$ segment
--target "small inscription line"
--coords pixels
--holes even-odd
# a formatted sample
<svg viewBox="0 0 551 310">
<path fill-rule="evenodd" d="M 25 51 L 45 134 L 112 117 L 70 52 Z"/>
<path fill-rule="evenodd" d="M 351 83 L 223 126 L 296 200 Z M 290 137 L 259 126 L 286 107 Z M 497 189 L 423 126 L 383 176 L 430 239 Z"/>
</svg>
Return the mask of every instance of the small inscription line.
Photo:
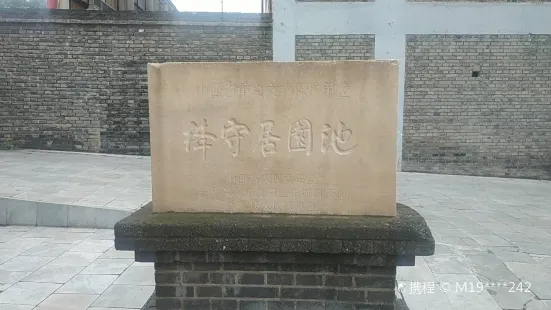
<svg viewBox="0 0 551 310">
<path fill-rule="evenodd" d="M 201 97 L 210 98 L 244 98 L 253 96 L 266 97 L 280 97 L 304 99 L 316 95 L 320 95 L 327 98 L 350 97 L 350 86 L 344 82 L 312 82 L 284 83 L 282 84 L 271 82 L 267 84 L 255 83 L 234 83 L 230 81 L 216 81 L 218 82 L 208 83 L 203 82 L 200 86 L 197 86 L 197 95 Z"/>
</svg>

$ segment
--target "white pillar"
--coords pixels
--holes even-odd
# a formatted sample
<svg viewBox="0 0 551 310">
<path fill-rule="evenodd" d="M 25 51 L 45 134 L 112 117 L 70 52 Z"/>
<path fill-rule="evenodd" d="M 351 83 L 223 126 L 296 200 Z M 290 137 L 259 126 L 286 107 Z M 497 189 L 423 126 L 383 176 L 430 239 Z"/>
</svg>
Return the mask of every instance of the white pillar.
<svg viewBox="0 0 551 310">
<path fill-rule="evenodd" d="M 401 171 L 402 153 L 402 142 L 403 124 L 404 102 L 405 78 L 405 59 L 406 41 L 405 35 L 401 34 L 386 35 L 388 36 L 378 35 L 375 38 L 375 59 L 380 59 L 382 60 L 391 59 L 399 61 L 399 88 L 398 103 L 397 139 L 397 171 Z"/>
<path fill-rule="evenodd" d="M 277 0 L 273 2 L 273 60 L 273 61 L 282 62 L 291 62 L 295 61 L 295 44 L 296 22 L 295 17 L 296 5 L 294 0 Z"/>
<path fill-rule="evenodd" d="M 70 0 L 58 0 L 58 9 L 70 9 Z"/>
</svg>

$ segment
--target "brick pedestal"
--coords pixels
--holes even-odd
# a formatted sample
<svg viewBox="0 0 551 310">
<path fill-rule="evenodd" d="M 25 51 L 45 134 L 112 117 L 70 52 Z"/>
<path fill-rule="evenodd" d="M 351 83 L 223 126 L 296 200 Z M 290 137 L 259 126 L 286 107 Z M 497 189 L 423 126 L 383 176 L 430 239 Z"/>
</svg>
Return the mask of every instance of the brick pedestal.
<svg viewBox="0 0 551 310">
<path fill-rule="evenodd" d="M 249 309 L 253 310 L 292 309 L 308 310 L 313 309 L 349 309 L 394 310 L 396 266 L 414 266 L 415 255 L 432 255 L 434 251 L 434 240 L 423 218 L 413 210 L 403 205 L 398 205 L 398 217 L 352 217 L 222 214 L 153 214 L 149 205 L 115 225 L 116 248 L 122 250 L 135 250 L 137 261 L 155 261 L 156 304 L 157 310 L 174 309 Z"/>
</svg>

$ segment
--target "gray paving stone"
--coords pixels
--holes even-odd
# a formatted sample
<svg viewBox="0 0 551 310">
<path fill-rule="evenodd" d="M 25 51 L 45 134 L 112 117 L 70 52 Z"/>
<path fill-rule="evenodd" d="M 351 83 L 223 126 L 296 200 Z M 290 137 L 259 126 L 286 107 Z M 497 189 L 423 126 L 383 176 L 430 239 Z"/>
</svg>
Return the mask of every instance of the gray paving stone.
<svg viewBox="0 0 551 310">
<path fill-rule="evenodd" d="M 459 229 L 455 228 L 450 228 L 451 224 L 447 224 L 449 225 L 445 228 L 439 228 L 441 227 L 432 228 L 430 229 L 435 231 L 437 235 L 445 237 L 464 237 L 465 233 Z"/>
<path fill-rule="evenodd" d="M 510 263 L 505 263 L 510 270 L 516 275 L 525 283 L 529 283 L 530 289 L 539 299 L 544 300 L 551 300 L 551 269 L 545 267 L 539 264 L 528 264 L 524 263 L 508 262 Z"/>
<path fill-rule="evenodd" d="M 100 256 L 101 259 L 130 259 L 134 260 L 135 257 L 134 252 L 130 251 L 119 251 L 114 248 L 110 249 Z"/>
<path fill-rule="evenodd" d="M 125 192 L 118 197 L 113 200 L 106 205 L 105 208 L 111 209 L 128 210 L 132 211 L 137 209 L 141 206 L 148 202 L 147 197 L 139 196 L 135 194 L 128 194 L 128 192 Z"/>
<path fill-rule="evenodd" d="M 0 293 L 0 304 L 5 303 L 11 304 L 26 305 L 31 305 L 35 306 L 39 304 L 61 286 L 59 284 L 45 283 L 24 282 L 20 282 L 13 285 L 6 290 Z"/>
<path fill-rule="evenodd" d="M 70 227 L 63 231 L 73 233 L 86 233 L 93 234 L 99 231 L 101 229 L 94 228 L 90 228 L 74 227 Z"/>
<path fill-rule="evenodd" d="M 48 203 L 38 203 L 37 210 L 37 225 L 42 226 L 67 227 L 68 223 L 68 209 L 70 206 L 62 204 Z"/>
<path fill-rule="evenodd" d="M 135 262 L 130 266 L 145 267 L 154 267 L 154 263 L 150 262 Z"/>
<path fill-rule="evenodd" d="M 486 250 L 487 248 L 490 252 L 499 251 L 517 252 L 521 252 L 519 248 L 513 245 L 511 246 L 486 246 Z"/>
<path fill-rule="evenodd" d="M 102 252 L 75 252 L 69 251 L 56 258 L 50 262 L 51 265 L 72 266 L 81 266 L 86 267 L 102 255 Z"/>
<path fill-rule="evenodd" d="M 540 302 L 542 303 L 548 308 L 551 310 L 551 300 L 544 300 Z M 541 310 L 539 309 L 533 309 L 536 310 Z M 528 307 L 527 310 L 530 310 Z"/>
<path fill-rule="evenodd" d="M 97 307 L 91 307 L 87 309 L 90 310 L 141 310 L 141 308 L 115 308 L 109 307 L 111 308 Z"/>
<path fill-rule="evenodd" d="M 14 251 L 10 249 L 6 249 L 0 248 L 0 264 L 2 264 L 8 261 L 13 258 L 19 254 L 19 252 L 14 252 Z M 0 245 L 1 247 L 1 243 Z"/>
<path fill-rule="evenodd" d="M 0 197 L 0 225 L 6 225 L 7 223 L 7 205 L 2 202 L 6 199 Z M 0 196 L 2 196 L 1 193 Z"/>
<path fill-rule="evenodd" d="M 486 288 L 490 295 L 494 298 L 501 308 L 511 310 L 524 310 L 524 308 L 527 303 L 535 298 L 534 294 L 530 292 L 526 292 L 523 290 L 517 290 L 511 286 L 512 287 L 494 287 Z"/>
<path fill-rule="evenodd" d="M 24 305 L 6 304 L 0 304 L 0 309 L 5 310 L 31 310 L 35 307 L 34 306 L 28 305 Z"/>
<path fill-rule="evenodd" d="M 17 256 L 6 262 L 0 266 L 0 270 L 9 271 L 34 271 L 40 268 L 50 262 L 54 258 L 50 257 L 30 256 Z"/>
<path fill-rule="evenodd" d="M 397 272 L 396 279 L 405 283 L 414 281 L 423 282 L 436 282 L 436 278 L 434 276 L 432 272 L 423 258 L 424 257 L 415 257 L 415 266 L 401 267 L 397 267 Z"/>
<path fill-rule="evenodd" d="M 119 277 L 113 284 L 122 285 L 155 285 L 155 269 L 152 267 L 145 267 L 131 266 L 122 273 Z"/>
<path fill-rule="evenodd" d="M 529 255 L 525 253 L 521 252 L 502 251 L 500 250 L 495 250 L 491 251 L 502 261 L 505 262 L 511 262 L 532 263 L 536 263 L 536 261 Z"/>
<path fill-rule="evenodd" d="M 25 277 L 31 273 L 32 272 L 10 271 L 0 270 L 0 291 L 6 290 L 9 287 L 18 282 Z"/>
<path fill-rule="evenodd" d="M 100 229 L 86 239 L 93 240 L 113 240 L 115 239 L 114 232 L 112 229 Z"/>
<path fill-rule="evenodd" d="M 61 244 L 55 243 L 43 242 L 20 254 L 26 256 L 34 256 L 53 257 L 57 257 L 68 251 L 74 245 L 68 244 Z"/>
<path fill-rule="evenodd" d="M 549 240 L 538 243 L 516 242 L 512 242 L 514 245 L 518 247 L 521 251 L 529 254 L 542 255 L 546 255 L 551 256 L 551 246 L 548 242 L 551 238 Z"/>
<path fill-rule="evenodd" d="M 134 261 L 133 259 L 97 259 L 82 271 L 81 274 L 97 274 L 102 275 L 100 274 L 107 275 L 111 274 L 114 275 L 119 275 L 123 273 Z"/>
<path fill-rule="evenodd" d="M 527 236 L 527 239 L 523 242 L 533 243 L 537 243 L 544 242 L 551 239 L 551 233 L 546 232 L 545 228 L 549 228 L 549 219 L 542 222 L 542 227 L 535 227 L 527 223 L 522 226 L 519 230 L 522 234 Z M 546 212 L 543 209 L 542 212 Z"/>
<path fill-rule="evenodd" d="M 62 309 L 71 310 L 86 310 L 100 295 L 76 294 L 52 294 L 41 303 L 39 305 L 35 310 L 58 310 Z"/>
<path fill-rule="evenodd" d="M 479 254 L 467 254 L 464 256 L 467 263 L 476 276 L 483 282 L 519 282 L 519 277 L 509 270 L 506 265 L 493 254 L 491 253 L 483 253 Z"/>
<path fill-rule="evenodd" d="M 551 304 L 547 304 L 548 301 L 543 301 L 534 299 L 534 300 L 529 301 L 526 305 L 526 308 L 522 310 L 550 310 L 551 308 L 549 307 Z"/>
<path fill-rule="evenodd" d="M 465 284 L 469 285 L 479 283 L 478 279 L 474 275 L 456 274 L 439 274 L 435 275 L 440 283 L 441 288 L 446 291 L 445 293 L 455 310 L 473 310 L 477 309 L 494 310 L 503 310 L 491 296 L 485 289 L 480 290 L 474 285 L 472 291 L 469 286 L 466 291 L 458 288 L 457 287 L 461 288 Z"/>
<path fill-rule="evenodd" d="M 85 268 L 81 266 L 68 266 L 52 265 L 48 264 L 35 271 L 23 279 L 23 281 L 30 282 L 58 283 L 62 284 L 68 281 Z"/>
<path fill-rule="evenodd" d="M 77 252 L 94 252 L 103 253 L 110 249 L 110 248 L 114 247 L 114 241 L 112 240 L 84 240 L 73 247 L 70 251 Z"/>
<path fill-rule="evenodd" d="M 401 294 L 406 303 L 409 310 L 424 310 L 428 309 L 449 310 L 455 310 L 443 291 L 439 288 L 437 283 L 431 281 L 421 282 L 421 285 L 425 284 L 425 289 L 424 292 L 422 286 L 420 292 L 413 288 L 414 284 L 410 281 L 399 281 Z M 434 291 L 430 290 L 427 292 L 428 283 L 431 283 L 430 286 L 435 285 Z"/>
<path fill-rule="evenodd" d="M 457 255 L 460 253 L 457 251 L 457 247 L 456 247 L 452 245 L 439 243 L 440 242 L 436 242 L 435 245 L 435 255 Z"/>
<path fill-rule="evenodd" d="M 115 223 L 131 214 L 131 211 L 123 210 L 113 210 L 101 208 L 74 206 L 68 210 L 68 226 L 73 227 L 84 227 L 107 228 L 114 228 Z"/>
<path fill-rule="evenodd" d="M 20 232 L 10 231 L 6 229 L 5 230 L 0 230 L 1 234 L 0 235 L 0 242 L 6 242 L 16 237 L 23 235 L 26 232 Z M 4 227 L 0 227 L 1 228 L 3 228 Z"/>
<path fill-rule="evenodd" d="M 481 245 L 488 246 L 511 246 L 511 244 L 504 239 L 496 235 L 492 234 L 488 235 L 473 235 L 471 236 L 475 241 Z"/>
<path fill-rule="evenodd" d="M 64 243 L 75 244 L 83 241 L 88 238 L 91 234 L 92 233 L 77 233 L 65 231 L 61 231 L 55 234 L 52 234 L 49 236 L 50 240 L 50 242 L 55 243 Z"/>
<path fill-rule="evenodd" d="M 2 249 L 8 249 L 14 252 L 15 253 L 19 254 L 32 248 L 41 243 L 48 241 L 48 238 L 30 238 L 16 237 L 2 244 Z"/>
<path fill-rule="evenodd" d="M 551 257 L 533 256 L 530 257 L 536 262 L 547 268 L 551 269 Z M 531 263 L 529 262 L 524 262 L 527 263 Z"/>
<path fill-rule="evenodd" d="M 4 199 L 3 203 L 7 207 L 6 214 L 6 223 L 9 225 L 33 225 L 33 226 L 37 224 L 37 201 L 29 201 L 14 199 Z"/>
<path fill-rule="evenodd" d="M 477 246 L 481 246 L 472 239 L 465 236 L 443 236 L 438 239 L 438 242 L 446 245 L 455 246 L 453 245 L 469 246 L 473 244 Z"/>
<path fill-rule="evenodd" d="M 122 307 L 141 308 L 147 301 L 153 292 L 154 290 L 154 286 L 143 286 L 121 285 L 113 285 L 108 288 L 106 292 L 99 297 L 92 305 L 95 307 Z"/>
<path fill-rule="evenodd" d="M 458 256 L 437 256 L 424 257 L 427 264 L 431 271 L 435 274 L 471 274 L 472 272 L 462 258 Z"/>
<path fill-rule="evenodd" d="M 49 237 L 53 234 L 58 233 L 63 230 L 58 227 L 42 227 L 37 226 L 33 227 L 29 227 L 30 229 L 24 232 L 22 236 L 20 237 L 31 238 L 47 238 Z"/>
<path fill-rule="evenodd" d="M 117 279 L 118 275 L 77 275 L 74 277 L 57 290 L 57 293 L 64 293 L 87 294 L 101 294 Z"/>
</svg>

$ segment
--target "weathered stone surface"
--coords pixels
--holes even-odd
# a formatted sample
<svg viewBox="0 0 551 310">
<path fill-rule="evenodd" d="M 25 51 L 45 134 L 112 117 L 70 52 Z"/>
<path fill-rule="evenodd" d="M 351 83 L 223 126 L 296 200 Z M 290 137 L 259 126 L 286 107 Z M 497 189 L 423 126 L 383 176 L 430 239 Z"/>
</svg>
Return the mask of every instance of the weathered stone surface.
<svg viewBox="0 0 551 310">
<path fill-rule="evenodd" d="M 149 101 L 150 107 L 153 207 L 155 212 L 199 212 L 376 215 L 394 216 L 396 211 L 396 157 L 398 82 L 398 62 L 384 61 L 192 63 L 165 63 L 148 65 Z"/>
<path fill-rule="evenodd" d="M 207 251 L 232 252 L 248 251 L 265 252 L 296 252 L 405 255 L 432 255 L 434 251 L 434 239 L 425 221 L 416 211 L 404 205 L 397 204 L 397 217 L 361 216 L 322 216 L 277 214 L 265 215 L 256 214 L 204 213 L 153 213 L 151 203 L 115 224 L 115 244 L 117 249 L 141 252 L 162 251 L 190 251 L 194 252 Z"/>
</svg>

